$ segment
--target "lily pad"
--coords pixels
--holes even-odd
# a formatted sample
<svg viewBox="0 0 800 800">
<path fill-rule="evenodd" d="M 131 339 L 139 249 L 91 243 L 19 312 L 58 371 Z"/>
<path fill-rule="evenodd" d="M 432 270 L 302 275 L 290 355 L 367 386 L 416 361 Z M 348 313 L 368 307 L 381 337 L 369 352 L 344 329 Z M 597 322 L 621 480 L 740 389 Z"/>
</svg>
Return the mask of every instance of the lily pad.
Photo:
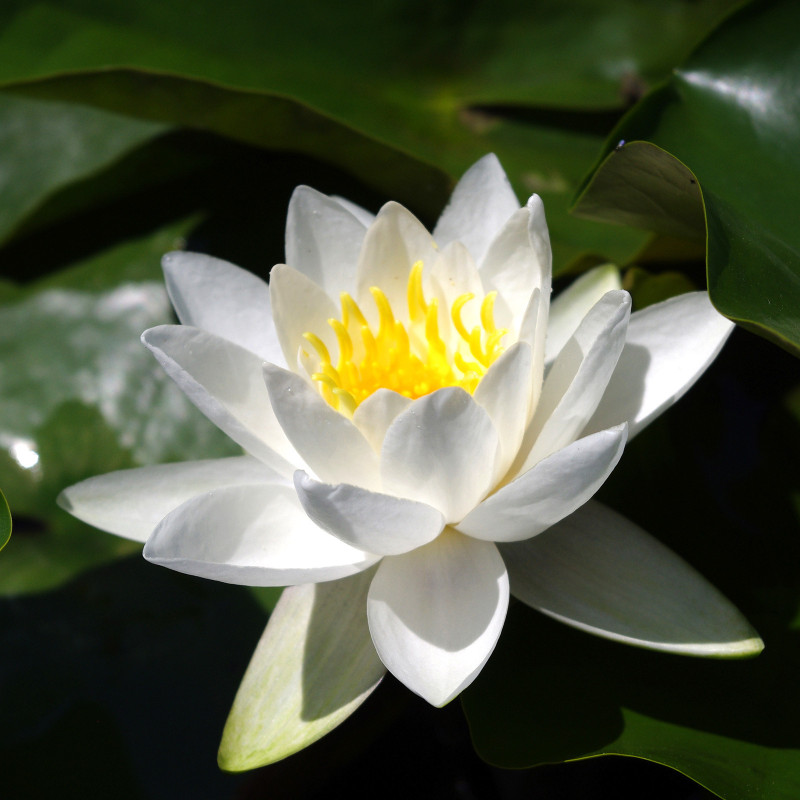
<svg viewBox="0 0 800 800">
<path fill-rule="evenodd" d="M 13 593 L 51 587 L 88 566 L 131 552 L 131 544 L 77 523 L 55 505 L 56 494 L 67 485 L 94 474 L 145 463 L 226 455 L 236 451 L 231 442 L 198 413 L 164 374 L 138 340 L 143 329 L 171 320 L 170 306 L 159 273 L 160 256 L 178 243 L 188 224 L 184 222 L 104 252 L 67 272 L 20 290 L 11 302 L 0 308 L 0 357 L 4 366 L 0 379 L 0 480 L 14 503 L 18 531 L 4 554 L 4 568 L 0 574 L 0 593 Z"/>
<path fill-rule="evenodd" d="M 641 757 L 679 770 L 726 800 L 789 800 L 800 795 L 800 738 L 796 723 L 800 708 L 800 696 L 794 676 L 800 653 L 797 622 L 800 582 L 796 566 L 800 557 L 800 513 L 796 504 L 800 474 L 792 455 L 800 445 L 793 357 L 757 338 L 736 331 L 715 364 L 677 405 L 629 444 L 617 468 L 599 494 L 602 500 L 631 518 L 687 560 L 737 605 L 764 638 L 765 651 L 754 660 L 719 662 L 650 652 L 603 641 L 545 618 L 520 604 L 512 609 L 495 653 L 463 699 L 476 750 L 491 763 L 511 769 L 611 754 Z"/>
<path fill-rule="evenodd" d="M 0 93 L 0 242 L 7 239 L 18 230 L 23 221 L 55 194 L 69 185 L 84 181 L 115 163 L 126 154 L 159 136 L 170 128 L 168 124 L 123 116 L 99 109 L 63 102 L 37 100 Z M 127 181 L 126 190 L 131 191 L 132 181 Z"/>
<path fill-rule="evenodd" d="M 12 519 L 8 505 L 4 495 L 0 491 L 0 550 L 9 542 L 12 530 Z"/>
<path fill-rule="evenodd" d="M 710 296 L 719 310 L 740 324 L 800 355 L 800 227 L 796 224 L 800 207 L 795 189 L 800 178 L 800 102 L 795 81 L 800 55 L 800 44 L 795 34 L 800 24 L 800 6 L 790 0 L 747 5 L 731 16 L 676 70 L 668 82 L 642 101 L 614 130 L 601 164 L 589 179 L 576 205 L 575 213 L 689 236 L 701 232 L 697 201 L 701 196 L 707 232 L 707 273 Z M 619 153 L 612 149 L 620 139 L 629 142 Z M 700 193 L 691 182 L 696 177 Z"/>
<path fill-rule="evenodd" d="M 156 0 L 134 0 L 121 11 L 104 3 L 69 0 L 60 3 L 10 4 L 0 14 L 0 83 L 35 96 L 81 102 L 124 114 L 210 130 L 254 145 L 315 155 L 346 169 L 366 183 L 426 215 L 438 214 L 453 179 L 489 150 L 497 151 L 520 195 L 540 190 L 548 205 L 559 270 L 583 257 L 626 263 L 645 241 L 641 235 L 567 219 L 562 212 L 601 143 L 606 127 L 597 128 L 597 109 L 622 109 L 648 85 L 660 79 L 731 2 L 719 0 L 688 5 L 680 0 L 646 4 L 623 0 L 600 5 L 588 0 L 566 6 L 553 0 L 533 5 L 504 0 L 500 5 L 429 4 L 387 0 L 369 6 L 349 1 L 324 10 L 311 0 L 290 4 L 243 0 L 230 9 L 223 25 L 208 24 L 218 12 L 210 0 L 179 0 L 166 8 Z M 554 108 L 582 112 L 566 120 L 551 113 Z M 534 116 L 518 115 L 515 110 L 536 109 Z"/>
</svg>

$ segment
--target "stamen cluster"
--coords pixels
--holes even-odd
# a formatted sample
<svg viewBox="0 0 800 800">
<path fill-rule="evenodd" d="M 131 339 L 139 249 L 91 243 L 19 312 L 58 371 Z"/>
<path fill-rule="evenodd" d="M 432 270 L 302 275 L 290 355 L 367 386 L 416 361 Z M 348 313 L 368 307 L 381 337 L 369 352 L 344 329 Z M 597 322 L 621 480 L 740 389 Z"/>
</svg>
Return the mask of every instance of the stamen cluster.
<svg viewBox="0 0 800 800">
<path fill-rule="evenodd" d="M 378 286 L 369 288 L 378 312 L 377 331 L 372 328 L 355 300 L 346 292 L 341 293 L 341 321 L 331 317 L 328 321 L 336 336 L 338 347 L 336 367 L 324 342 L 314 332 L 306 332 L 303 337 L 310 343 L 319 359 L 319 367 L 311 376 L 318 384 L 322 395 L 331 406 L 350 416 L 362 401 L 382 387 L 414 399 L 445 387 L 458 386 L 472 394 L 488 369 L 504 350 L 499 343 L 509 330 L 496 327 L 494 319 L 495 292 L 488 293 L 481 303 L 480 322 L 469 331 L 462 320 L 462 310 L 475 296 L 470 292 L 457 297 L 450 308 L 448 330 L 440 333 L 438 301 L 434 298 L 426 300 L 422 283 L 423 263 L 419 260 L 411 269 L 407 286 L 408 325 L 397 319 L 385 294 Z"/>
</svg>

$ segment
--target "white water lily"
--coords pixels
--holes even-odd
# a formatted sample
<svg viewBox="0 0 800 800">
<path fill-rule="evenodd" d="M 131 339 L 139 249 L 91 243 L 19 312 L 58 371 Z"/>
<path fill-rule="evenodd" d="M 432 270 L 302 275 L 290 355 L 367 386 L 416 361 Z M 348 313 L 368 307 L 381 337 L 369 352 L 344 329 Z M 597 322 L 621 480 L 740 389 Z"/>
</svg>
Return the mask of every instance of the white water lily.
<svg viewBox="0 0 800 800">
<path fill-rule="evenodd" d="M 473 681 L 491 654 L 503 626 L 510 592 L 524 603 L 580 629 L 640 646 L 689 654 L 731 657 L 758 653 L 763 643 L 738 611 L 685 563 L 632 523 L 590 500 L 618 462 L 626 442 L 686 391 L 718 353 L 733 326 L 713 309 L 705 292 L 683 295 L 633 314 L 613 268 L 590 271 L 550 305 L 551 253 L 542 202 L 535 194 L 521 209 L 497 160 L 488 155 L 464 175 L 431 235 L 405 208 L 390 202 L 375 217 L 354 205 L 301 186 L 291 198 L 286 234 L 286 264 L 273 268 L 269 285 L 233 265 L 202 255 L 174 252 L 163 261 L 170 296 L 182 324 L 149 329 L 142 338 L 163 367 L 198 407 L 248 453 L 240 457 L 127 470 L 87 480 L 65 491 L 62 502 L 72 513 L 104 530 L 144 542 L 146 559 L 183 572 L 237 584 L 287 586 L 241 686 L 223 742 L 222 765 L 245 769 L 288 755 L 334 727 L 369 694 L 386 670 L 437 707 L 447 703 Z"/>
</svg>

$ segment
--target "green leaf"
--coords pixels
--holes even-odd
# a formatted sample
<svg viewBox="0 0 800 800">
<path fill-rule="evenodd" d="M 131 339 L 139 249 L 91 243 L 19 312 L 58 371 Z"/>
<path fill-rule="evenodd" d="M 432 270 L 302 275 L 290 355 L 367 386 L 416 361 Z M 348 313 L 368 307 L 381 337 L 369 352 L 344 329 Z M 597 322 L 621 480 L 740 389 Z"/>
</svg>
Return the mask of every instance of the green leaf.
<svg viewBox="0 0 800 800">
<path fill-rule="evenodd" d="M 223 770 L 234 772 L 248 770 L 278 761 L 304 748 L 330 731 L 352 714 L 376 688 L 386 671 L 372 644 L 366 617 L 366 595 L 375 570 L 370 570 L 352 577 L 321 584 L 291 587 L 284 592 L 258 645 L 240 686 L 225 727 L 219 753 L 219 763 Z"/>
<path fill-rule="evenodd" d="M 767 652 L 749 662 L 712 662 L 652 653 L 607 642 L 572 631 L 519 605 L 510 612 L 500 643 L 475 684 L 462 695 L 475 747 L 481 756 L 498 767 L 515 768 L 604 754 L 623 754 L 652 760 L 683 772 L 727 800 L 794 800 L 800 792 L 800 742 L 785 743 L 776 732 L 795 730 L 797 699 L 791 653 Z"/>
<path fill-rule="evenodd" d="M 11 536 L 12 528 L 12 520 L 9 508 L 6 500 L 1 490 L 0 493 L 0 550 L 8 543 Z"/>
<path fill-rule="evenodd" d="M 707 232 L 707 273 L 709 292 L 716 307 L 735 321 L 800 355 L 800 232 L 796 186 L 800 180 L 800 99 L 794 82 L 800 47 L 796 34 L 800 21 L 800 6 L 790 0 L 747 5 L 724 22 L 663 85 L 634 109 L 613 133 L 608 149 L 619 139 L 631 144 L 606 156 L 576 204 L 577 213 L 686 236 L 701 232 L 697 193 L 692 181 L 695 175 L 701 191 Z"/>
<path fill-rule="evenodd" d="M 4 568 L 0 574 L 0 594 L 37 590 L 56 585 L 86 567 L 132 552 L 136 545 L 91 529 L 72 519 L 55 505 L 55 496 L 66 486 L 91 475 L 140 464 L 234 454 L 234 445 L 196 411 L 154 362 L 138 339 L 143 329 L 172 319 L 159 268 L 160 256 L 177 245 L 188 224 L 183 222 L 104 252 L 60 274 L 21 290 L 0 311 L 0 358 L 4 366 L 0 379 L 0 483 L 14 500 L 17 532 L 4 554 Z"/>
<path fill-rule="evenodd" d="M 736 330 L 715 363 L 676 406 L 627 444 L 623 457 L 597 498 L 637 523 L 692 565 L 743 613 L 765 641 L 765 652 L 750 661 L 720 662 L 652 653 L 608 642 L 566 627 L 518 604 L 512 611 L 494 654 L 463 700 L 478 754 L 500 766 L 518 768 L 609 753 L 646 758 L 681 771 L 728 800 L 787 800 L 800 796 L 800 689 L 794 676 L 800 659 L 798 630 L 800 537 L 800 468 L 794 455 L 800 447 L 800 404 L 794 359 L 786 352 Z"/>
<path fill-rule="evenodd" d="M 568 200 L 600 145 L 606 122 L 596 118 L 598 109 L 621 109 L 650 83 L 661 78 L 731 1 L 646 3 L 618 0 L 600 5 L 594 2 L 521 4 L 508 0 L 499 4 L 428 4 L 389 0 L 369 5 L 348 1 L 323 10 L 311 0 L 291 4 L 242 0 L 229 9 L 223 26 L 211 24 L 218 10 L 209 0 L 179 0 L 166 7 L 155 0 L 134 0 L 122 11 L 95 0 L 66 0 L 57 4 L 8 5 L 0 17 L 0 82 L 37 96 L 75 100 L 115 111 L 209 130 L 259 146 L 307 153 L 344 167 L 363 181 L 424 214 L 439 213 L 451 181 L 488 150 L 497 151 L 519 193 L 543 193 L 556 246 L 556 269 L 608 260 L 625 264 L 645 241 L 641 234 L 569 220 L 564 214 Z M 555 108 L 582 112 L 565 119 L 553 114 Z"/>
<path fill-rule="evenodd" d="M 62 102 L 36 100 L 0 93 L 0 242 L 9 238 L 27 217 L 40 208 L 52 196 L 69 185 L 87 179 L 118 161 L 122 156 L 165 132 L 170 127 L 164 123 L 133 119 L 98 109 Z M 126 190 L 132 189 L 129 180 Z"/>
</svg>

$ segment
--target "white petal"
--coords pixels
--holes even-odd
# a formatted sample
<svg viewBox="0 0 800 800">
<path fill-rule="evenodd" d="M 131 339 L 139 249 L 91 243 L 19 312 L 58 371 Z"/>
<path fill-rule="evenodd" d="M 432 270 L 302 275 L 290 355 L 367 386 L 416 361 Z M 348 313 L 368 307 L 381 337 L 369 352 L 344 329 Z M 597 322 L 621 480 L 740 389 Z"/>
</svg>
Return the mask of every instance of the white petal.
<svg viewBox="0 0 800 800">
<path fill-rule="evenodd" d="M 165 464 L 122 470 L 90 478 L 65 489 L 58 498 L 59 504 L 72 515 L 93 526 L 129 539 L 144 542 L 162 518 L 187 500 L 216 488 L 239 485 L 262 485 L 277 483 L 286 483 L 286 479 L 256 459 L 248 456 L 230 458 Z"/>
<path fill-rule="evenodd" d="M 384 491 L 426 503 L 440 510 L 448 522 L 460 520 L 489 491 L 499 440 L 488 415 L 464 390 L 454 387 L 442 389 L 418 399 L 395 419 L 386 434 L 381 455 L 381 473 Z"/>
<path fill-rule="evenodd" d="M 544 297 L 538 288 L 532 294 L 521 319 L 519 331 L 519 340 L 528 343 L 532 350 L 531 377 L 531 396 L 527 424 L 532 416 L 538 404 L 541 393 L 543 381 L 545 360 L 545 339 L 548 316 L 548 298 Z"/>
<path fill-rule="evenodd" d="M 367 228 L 375 221 L 375 215 L 362 207 L 343 197 L 336 195 L 330 196 L 355 217 Z"/>
<path fill-rule="evenodd" d="M 630 312 L 630 297 L 627 292 L 615 291 L 606 294 L 592 309 L 561 351 L 545 380 L 537 408 L 526 433 L 516 461 L 511 469 L 512 477 L 525 472 L 539 461 L 575 440 L 583 429 L 599 403 L 623 346 Z"/>
<path fill-rule="evenodd" d="M 481 279 L 474 261 L 464 245 L 459 242 L 452 242 L 440 251 L 429 272 L 423 275 L 426 299 L 436 299 L 439 306 L 439 331 L 451 347 L 457 346 L 455 341 L 447 341 L 447 332 L 451 331 L 456 338 L 450 315 L 450 310 L 455 300 L 463 294 L 473 294 L 474 298 L 463 307 L 461 317 L 467 330 L 471 330 L 476 325 L 480 325 L 480 309 L 484 294 Z"/>
<path fill-rule="evenodd" d="M 503 562 L 494 545 L 447 531 L 431 543 L 404 555 L 386 558 L 381 564 L 370 588 L 367 607 L 370 631 L 379 656 L 388 669 L 409 688 L 433 705 L 443 707 L 474 680 L 493 651 L 505 619 L 508 603 L 508 579 Z"/>
<path fill-rule="evenodd" d="M 428 505 L 343 484 L 331 485 L 315 481 L 301 470 L 295 473 L 295 487 L 300 501 L 309 517 L 324 530 L 356 548 L 383 555 L 398 555 L 428 543 L 438 536 L 444 527 L 444 520 L 440 512 Z"/>
<path fill-rule="evenodd" d="M 261 377 L 263 360 L 252 352 L 203 330 L 183 325 L 166 325 L 146 330 L 141 338 L 168 374 L 195 405 L 216 425 L 246 450 L 284 475 L 291 475 L 301 460 L 284 434 L 273 412 Z"/>
<path fill-rule="evenodd" d="M 439 246 L 443 247 L 454 241 L 460 241 L 465 245 L 477 262 L 482 260 L 490 244 L 509 218 L 519 209 L 520 204 L 497 157 L 492 153 L 482 158 L 465 173 L 458 183 L 434 230 L 433 236 Z"/>
<path fill-rule="evenodd" d="M 480 539 L 499 542 L 519 541 L 536 536 L 579 508 L 599 489 L 619 461 L 626 441 L 626 425 L 597 433 L 579 440 L 537 463 L 534 467 L 489 497 L 462 520 L 457 527 L 459 531 Z"/>
<path fill-rule="evenodd" d="M 386 432 L 396 417 L 412 403 L 411 399 L 387 389 L 379 389 L 363 401 L 355 410 L 352 421 L 365 437 L 376 453 L 380 453 Z"/>
<path fill-rule="evenodd" d="M 705 291 L 680 295 L 631 315 L 625 347 L 602 400 L 586 429 L 589 433 L 627 420 L 631 438 L 670 406 L 688 390 L 716 357 L 733 329 L 733 324 L 714 309 Z"/>
<path fill-rule="evenodd" d="M 431 235 L 417 219 L 401 205 L 391 202 L 383 206 L 366 235 L 358 264 L 357 299 L 364 314 L 371 323 L 377 322 L 377 314 L 369 287 L 376 286 L 383 291 L 390 303 L 397 319 L 405 322 L 408 318 L 407 297 L 408 276 L 413 265 L 420 260 L 430 268 L 437 254 Z"/>
<path fill-rule="evenodd" d="M 489 369 L 474 392 L 474 401 L 486 410 L 498 434 L 500 442 L 500 452 L 496 465 L 492 483 L 504 475 L 519 449 L 529 416 L 531 399 L 532 363 L 532 354 L 530 346 L 523 342 L 518 342 L 502 355 Z"/>
<path fill-rule="evenodd" d="M 162 261 L 167 289 L 178 318 L 183 324 L 199 328 L 229 340 L 259 355 L 263 360 L 284 364 L 272 316 L 269 288 L 266 282 L 255 275 L 225 261 L 200 254 L 176 251 L 165 255 Z"/>
<path fill-rule="evenodd" d="M 747 621 L 728 600 L 682 559 L 627 519 L 600 504 L 591 502 L 540 536 L 528 541 L 500 546 L 509 571 L 513 594 L 525 603 L 561 621 L 596 635 L 648 648 L 700 656 L 734 657 L 757 654 L 764 645 Z"/>
<path fill-rule="evenodd" d="M 495 305 L 498 316 L 498 325 L 518 329 L 523 314 L 533 291 L 539 287 L 544 298 L 549 298 L 552 264 L 552 255 L 542 201 L 537 195 L 533 195 L 524 208 L 518 210 L 509 220 L 491 244 L 480 268 L 480 273 L 486 292 L 497 290 L 499 295 Z M 504 311 L 506 318 L 501 317 Z"/>
<path fill-rule="evenodd" d="M 313 348 L 303 337 L 303 333 L 313 333 L 323 341 L 333 358 L 338 351 L 335 336 L 327 321 L 331 318 L 338 318 L 338 310 L 332 299 L 319 286 L 297 270 L 285 265 L 276 265 L 272 270 L 270 276 L 270 286 L 273 314 L 280 344 L 285 357 L 285 363 L 291 368 L 295 368 L 298 350 L 301 348 L 313 354 Z"/>
<path fill-rule="evenodd" d="M 378 685 L 386 670 L 378 657 L 370 637 L 366 615 L 366 597 L 372 574 L 371 570 L 352 577 L 332 582 L 291 587 L 284 591 L 261 638 L 238 690 L 223 733 L 219 756 L 220 768 L 232 772 L 245 771 L 278 761 L 304 748 L 329 732 L 353 713 Z"/>
<path fill-rule="evenodd" d="M 337 300 L 341 291 L 354 292 L 356 269 L 359 254 L 366 231 L 365 225 L 340 202 L 306 186 L 296 188 L 290 200 L 286 228 L 286 262 L 324 289 L 333 300 Z"/>
<path fill-rule="evenodd" d="M 579 325 L 581 321 L 591 309 L 607 292 L 621 289 L 619 270 L 615 266 L 608 264 L 591 269 L 577 279 L 551 302 L 546 345 L 546 360 L 549 364 L 558 354 Z"/>
<path fill-rule="evenodd" d="M 328 483 L 348 483 L 367 488 L 379 488 L 379 471 L 377 455 L 365 438 L 350 420 L 332 408 L 303 378 L 273 365 L 264 364 L 264 377 L 276 416 L 289 439 L 318 477 Z"/>
<path fill-rule="evenodd" d="M 164 518 L 147 541 L 144 557 L 155 563 L 185 573 L 224 582 L 253 586 L 282 586 L 331 580 L 355 574 L 374 564 L 379 557 L 351 547 L 317 527 L 304 512 L 292 487 L 274 485 L 269 487 L 253 486 L 228 487 L 210 492 L 186 502 Z"/>
</svg>

